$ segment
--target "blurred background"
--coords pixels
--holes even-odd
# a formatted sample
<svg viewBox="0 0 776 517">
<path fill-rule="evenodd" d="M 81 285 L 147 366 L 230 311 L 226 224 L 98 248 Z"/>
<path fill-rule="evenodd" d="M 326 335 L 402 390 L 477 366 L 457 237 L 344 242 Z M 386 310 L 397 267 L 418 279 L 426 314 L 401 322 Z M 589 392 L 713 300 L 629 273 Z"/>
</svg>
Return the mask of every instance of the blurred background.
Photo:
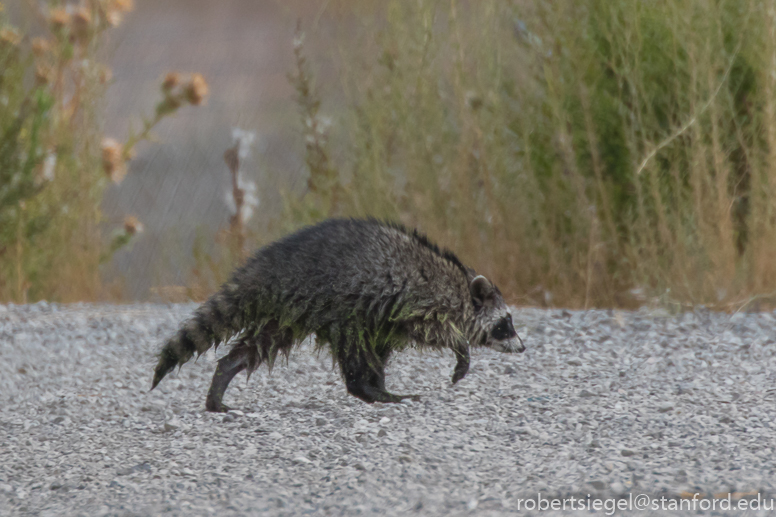
<svg viewBox="0 0 776 517">
<path fill-rule="evenodd" d="M 726 311 L 772 307 L 776 287 L 776 10 L 771 2 L 754 0 L 595 0 L 548 2 L 522 0 L 420 1 L 103 0 L 57 1 L 0 1 L 0 302 L 182 300 L 206 298 L 253 249 L 299 227 L 332 216 L 378 216 L 416 226 L 496 282 L 513 304 L 583 308 L 656 304 L 675 310 L 702 304 Z"/>
</svg>

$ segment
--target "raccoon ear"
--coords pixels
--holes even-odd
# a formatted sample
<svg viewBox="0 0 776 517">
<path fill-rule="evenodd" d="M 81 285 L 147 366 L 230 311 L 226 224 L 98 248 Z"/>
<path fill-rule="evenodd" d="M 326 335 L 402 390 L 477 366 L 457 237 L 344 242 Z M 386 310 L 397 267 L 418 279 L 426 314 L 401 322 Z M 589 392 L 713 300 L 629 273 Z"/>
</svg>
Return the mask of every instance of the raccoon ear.
<svg viewBox="0 0 776 517">
<path fill-rule="evenodd" d="M 495 288 L 488 279 L 481 275 L 477 275 L 472 281 L 470 285 L 470 292 L 475 308 L 478 309 L 486 304 L 494 298 L 495 292 Z"/>
</svg>

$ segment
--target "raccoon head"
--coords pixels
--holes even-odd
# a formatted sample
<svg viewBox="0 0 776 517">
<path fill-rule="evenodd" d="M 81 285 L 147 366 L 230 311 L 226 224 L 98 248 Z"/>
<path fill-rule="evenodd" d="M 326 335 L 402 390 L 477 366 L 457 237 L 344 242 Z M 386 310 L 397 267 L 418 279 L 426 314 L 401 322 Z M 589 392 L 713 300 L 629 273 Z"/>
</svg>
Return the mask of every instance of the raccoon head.
<svg viewBox="0 0 776 517">
<path fill-rule="evenodd" d="M 470 282 L 470 291 L 475 310 L 475 326 L 478 332 L 482 336 L 479 344 L 501 352 L 510 353 L 521 353 L 525 351 L 525 347 L 513 326 L 511 315 L 505 302 L 499 290 L 487 279 L 483 275 L 478 275 Z"/>
</svg>

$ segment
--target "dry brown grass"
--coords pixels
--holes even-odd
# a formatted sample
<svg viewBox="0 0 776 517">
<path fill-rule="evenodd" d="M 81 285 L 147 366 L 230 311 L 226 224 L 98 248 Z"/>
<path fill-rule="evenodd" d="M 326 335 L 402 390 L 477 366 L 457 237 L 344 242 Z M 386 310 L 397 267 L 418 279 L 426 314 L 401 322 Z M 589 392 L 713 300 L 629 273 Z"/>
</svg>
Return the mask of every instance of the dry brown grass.
<svg viewBox="0 0 776 517">
<path fill-rule="evenodd" d="M 303 191 L 286 193 L 286 211 L 264 240 L 331 215 L 375 216 L 396 219 L 421 229 L 495 280 L 516 303 L 587 308 L 659 303 L 678 309 L 703 304 L 730 310 L 773 306 L 776 289 L 776 28 L 776 7 L 762 0 L 658 0 L 587 0 L 580 2 L 477 1 L 360 2 L 327 0 L 283 5 L 305 15 L 306 38 L 296 37 L 291 80 L 297 91 L 309 178 Z M 198 104 L 205 98 L 207 84 L 195 77 L 169 84 L 156 113 L 128 143 L 101 148 L 98 114 L 100 94 L 108 73 L 93 57 L 99 34 L 113 23 L 96 10 L 75 14 L 54 9 L 43 18 L 49 36 L 32 44 L 31 65 L 40 84 L 56 101 L 41 147 L 57 152 L 55 174 L 44 190 L 13 208 L 12 225 L 1 230 L 0 299 L 20 301 L 42 298 L 67 301 L 109 297 L 117 289 L 100 284 L 99 263 L 106 255 L 98 206 L 106 179 L 99 164 L 118 179 L 137 139 L 144 138 L 159 118 L 185 102 Z M 218 238 L 224 253 L 204 254 L 208 246 L 195 245 L 197 267 L 188 286 L 157 290 L 157 296 L 206 296 L 244 256 L 248 243 L 256 241 L 237 217 Z M 339 84 L 316 88 L 313 76 L 319 64 L 306 61 L 311 40 L 330 60 Z M 4 47 L 19 45 L 19 33 L 5 29 L 0 38 Z M 109 253 L 132 237 L 126 228 L 107 245 Z M 29 231 L 42 215 L 48 224 L 31 238 Z M 316 41 L 316 29 L 326 26 L 327 38 Z M 92 68 L 71 68 L 86 56 Z M 331 45 L 331 27 L 343 28 Z M 83 5 L 98 6 L 106 2 L 93 0 Z"/>
<path fill-rule="evenodd" d="M 700 304 L 732 309 L 754 300 L 764 305 L 776 289 L 773 254 L 776 245 L 774 105 L 776 42 L 773 5 L 755 0 L 641 2 L 633 0 L 542 3 L 490 0 L 474 3 L 452 2 L 393 2 L 354 6 L 348 2 L 322 2 L 320 14 L 359 19 L 357 34 L 346 33 L 337 49 L 347 109 L 337 114 L 325 162 L 338 171 L 335 187 L 342 190 L 338 213 L 390 217 L 421 228 L 492 278 L 519 303 L 573 307 L 630 306 L 651 300 L 678 308 Z M 307 192 L 307 203 L 320 204 L 314 193 Z"/>
<path fill-rule="evenodd" d="M 102 96 L 110 81 L 111 71 L 100 59 L 104 37 L 134 5 L 130 0 L 84 0 L 76 4 L 56 2 L 28 3 L 26 24 L 40 36 L 32 38 L 11 25 L 0 8 L 0 118 L 0 251 L 0 300 L 21 303 L 43 299 L 65 302 L 116 298 L 118 283 L 103 285 L 100 266 L 143 229 L 143 223 L 135 216 L 128 216 L 122 223 L 104 221 L 100 208 L 103 192 L 109 181 L 120 182 L 128 171 L 126 164 L 134 155 L 134 147 L 140 140 L 148 139 L 155 125 L 184 105 L 202 105 L 208 94 L 208 85 L 200 74 L 165 78 L 154 116 L 143 120 L 142 128 L 124 143 L 102 136 Z"/>
</svg>

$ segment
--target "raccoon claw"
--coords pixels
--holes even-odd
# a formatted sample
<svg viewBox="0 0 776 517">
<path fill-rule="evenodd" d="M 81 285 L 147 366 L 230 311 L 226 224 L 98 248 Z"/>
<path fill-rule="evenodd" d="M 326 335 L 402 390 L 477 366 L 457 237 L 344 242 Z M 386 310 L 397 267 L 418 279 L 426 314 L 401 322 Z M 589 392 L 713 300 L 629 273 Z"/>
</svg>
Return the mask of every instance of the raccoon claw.
<svg viewBox="0 0 776 517">
<path fill-rule="evenodd" d="M 406 395 L 400 396 L 400 399 L 403 400 L 408 399 L 414 402 L 419 402 L 421 399 L 420 395 L 415 394 L 413 395 Z"/>
<path fill-rule="evenodd" d="M 467 375 L 469 369 L 469 365 L 468 360 L 467 362 L 458 364 L 455 369 L 452 378 L 452 383 L 455 384 Z"/>
<path fill-rule="evenodd" d="M 232 408 L 218 401 L 214 401 L 209 399 L 206 402 L 206 411 L 210 412 L 219 413 L 225 413 L 233 409 Z"/>
<path fill-rule="evenodd" d="M 457 361 L 452 378 L 452 383 L 455 384 L 464 377 L 465 377 L 469 370 L 470 364 L 470 357 L 468 348 L 463 347 L 455 351 L 457 357 Z"/>
</svg>

